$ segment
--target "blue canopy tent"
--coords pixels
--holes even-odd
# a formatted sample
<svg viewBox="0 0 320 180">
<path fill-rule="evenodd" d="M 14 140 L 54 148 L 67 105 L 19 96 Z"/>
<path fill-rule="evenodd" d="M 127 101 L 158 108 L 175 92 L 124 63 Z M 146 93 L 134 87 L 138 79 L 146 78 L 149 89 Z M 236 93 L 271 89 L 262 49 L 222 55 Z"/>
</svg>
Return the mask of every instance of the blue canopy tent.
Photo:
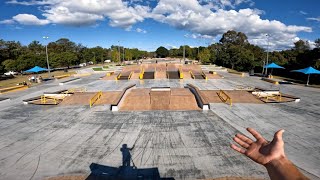
<svg viewBox="0 0 320 180">
<path fill-rule="evenodd" d="M 272 64 L 269 64 L 265 66 L 264 67 L 264 68 L 269 69 L 271 69 L 271 73 L 269 74 L 272 74 L 273 69 L 286 69 L 284 67 L 280 66 L 275 63 L 270 63 Z"/>
<path fill-rule="evenodd" d="M 30 69 L 25 71 L 26 72 L 33 73 L 37 73 L 43 71 L 48 71 L 48 69 L 37 66 L 34 67 Z"/>
<path fill-rule="evenodd" d="M 311 74 L 320 74 L 320 71 L 316 69 L 315 69 L 310 66 L 310 67 L 304 69 L 294 70 L 290 72 L 300 72 L 301 73 L 308 74 L 307 86 L 308 84 L 309 86 L 309 79 Z"/>
</svg>

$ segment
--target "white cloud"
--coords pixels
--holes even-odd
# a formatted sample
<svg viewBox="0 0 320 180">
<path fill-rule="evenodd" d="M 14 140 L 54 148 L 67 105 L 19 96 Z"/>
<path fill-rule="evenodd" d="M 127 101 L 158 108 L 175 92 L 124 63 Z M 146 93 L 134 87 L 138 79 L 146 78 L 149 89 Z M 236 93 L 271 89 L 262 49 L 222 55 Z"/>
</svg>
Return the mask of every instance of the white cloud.
<svg viewBox="0 0 320 180">
<path fill-rule="evenodd" d="M 128 3 L 124 2 L 121 0 L 70 0 L 67 1 L 63 0 L 41 0 L 23 1 L 11 0 L 6 3 L 12 4 L 27 5 L 35 5 L 40 6 L 43 12 L 43 16 L 52 23 L 59 24 L 78 26 L 90 25 L 94 24 L 98 21 L 108 19 L 110 26 L 115 27 L 120 27 L 129 30 L 131 26 L 139 22 L 142 22 L 149 14 L 150 8 L 147 6 L 138 5 L 128 6 Z"/>
<path fill-rule="evenodd" d="M 320 17 L 310 17 L 312 18 L 307 18 L 307 20 L 315 21 L 320 22 Z"/>
<path fill-rule="evenodd" d="M 146 34 L 148 32 L 145 30 L 140 28 L 136 28 L 136 32 Z"/>
<path fill-rule="evenodd" d="M 304 11 L 300 10 L 299 13 L 303 15 L 307 15 L 308 13 Z"/>
<path fill-rule="evenodd" d="M 38 19 L 36 16 L 28 14 L 20 14 L 8 20 L 1 21 L 2 24 L 9 24 L 15 22 L 26 25 L 31 25 L 60 24 L 76 26 L 95 25 L 99 21 L 108 20 L 110 26 L 123 28 L 130 31 L 133 25 L 143 21 L 148 18 L 170 25 L 170 26 L 190 32 L 189 38 L 199 38 L 215 40 L 224 33 L 229 30 L 234 30 L 244 32 L 250 39 L 255 41 L 257 45 L 266 46 L 266 41 L 265 34 L 270 34 L 269 42 L 271 47 L 275 49 L 291 47 L 299 32 L 313 32 L 310 27 L 291 25 L 287 25 L 279 21 L 275 20 L 262 19 L 261 16 L 264 12 L 260 10 L 251 8 L 236 10 L 232 10 L 243 3 L 251 7 L 255 3 L 251 0 L 171 0 L 151 0 L 157 3 L 153 8 L 148 5 L 140 5 L 149 3 L 139 0 L 67 0 L 37 0 L 25 1 L 11 0 L 6 3 L 12 4 L 29 5 L 37 5 L 42 12 L 42 16 L 46 19 Z M 146 33 L 144 29 L 136 28 L 135 32 Z M 316 18 L 308 18 L 308 20 L 320 21 L 320 17 Z M 300 13 L 305 13 L 301 10 Z"/>
<path fill-rule="evenodd" d="M 27 1 L 23 1 L 12 0 L 5 2 L 8 4 L 13 4 L 24 5 L 28 6 L 37 5 L 46 5 L 51 3 L 48 1 L 39 1 L 35 0 Z"/>
<path fill-rule="evenodd" d="M 153 18 L 159 21 L 170 25 L 179 29 L 187 30 L 195 34 L 199 34 L 214 37 L 222 34 L 230 30 L 234 30 L 243 32 L 251 39 L 257 38 L 266 34 L 270 34 L 270 41 L 273 48 L 287 48 L 291 46 L 294 38 L 297 37 L 297 33 L 302 31 L 306 32 L 310 32 L 313 30 L 309 27 L 290 25 L 289 26 L 275 20 L 265 20 L 260 18 L 261 11 L 252 9 L 242 9 L 238 11 L 234 10 L 226 10 L 220 9 L 216 11 L 213 11 L 206 7 L 201 5 L 195 0 L 177 0 L 173 2 L 170 0 L 160 0 L 157 6 L 153 10 L 154 15 Z M 257 41 L 257 45 L 265 45 L 264 41 Z"/>
<path fill-rule="evenodd" d="M 0 21 L 0 24 L 13 24 L 16 22 L 14 20 L 10 19 L 6 20 L 4 20 Z"/>
<path fill-rule="evenodd" d="M 19 14 L 15 16 L 12 19 L 12 20 L 24 25 L 46 25 L 50 23 L 50 21 L 48 20 L 39 19 L 35 16 L 30 14 Z M 10 21 L 9 19 L 8 21 Z"/>
</svg>

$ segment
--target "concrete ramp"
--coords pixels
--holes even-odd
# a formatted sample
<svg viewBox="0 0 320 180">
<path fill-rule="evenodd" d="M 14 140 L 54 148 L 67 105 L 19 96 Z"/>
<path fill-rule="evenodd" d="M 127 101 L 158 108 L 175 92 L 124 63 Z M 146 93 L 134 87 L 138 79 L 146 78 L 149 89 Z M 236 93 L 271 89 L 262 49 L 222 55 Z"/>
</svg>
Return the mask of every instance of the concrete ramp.
<svg viewBox="0 0 320 180">
<path fill-rule="evenodd" d="M 162 110 L 201 110 L 193 93 L 187 88 L 172 88 L 166 87 L 168 88 L 158 88 L 144 89 L 140 88 L 136 89 L 132 89 L 128 94 L 123 101 L 122 105 L 120 107 L 120 111 L 139 111 Z"/>
<path fill-rule="evenodd" d="M 151 109 L 154 110 L 170 110 L 170 88 L 169 91 L 151 91 L 150 93 L 151 105 Z"/>
</svg>

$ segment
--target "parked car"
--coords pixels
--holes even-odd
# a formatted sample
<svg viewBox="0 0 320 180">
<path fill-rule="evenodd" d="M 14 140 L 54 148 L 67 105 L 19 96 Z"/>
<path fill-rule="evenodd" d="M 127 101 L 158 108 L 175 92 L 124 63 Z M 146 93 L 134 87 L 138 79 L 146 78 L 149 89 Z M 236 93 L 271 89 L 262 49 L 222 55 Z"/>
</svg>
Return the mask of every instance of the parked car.
<svg viewBox="0 0 320 180">
<path fill-rule="evenodd" d="M 18 72 L 10 71 L 5 73 L 3 74 L 7 76 L 14 75 L 18 75 Z"/>
<path fill-rule="evenodd" d="M 106 60 L 103 62 L 107 63 L 111 63 L 111 60 Z"/>
<path fill-rule="evenodd" d="M 94 63 L 91 61 L 88 62 L 89 65 L 93 65 Z"/>
<path fill-rule="evenodd" d="M 87 63 L 83 63 L 79 64 L 80 67 L 84 67 L 87 66 Z"/>
</svg>

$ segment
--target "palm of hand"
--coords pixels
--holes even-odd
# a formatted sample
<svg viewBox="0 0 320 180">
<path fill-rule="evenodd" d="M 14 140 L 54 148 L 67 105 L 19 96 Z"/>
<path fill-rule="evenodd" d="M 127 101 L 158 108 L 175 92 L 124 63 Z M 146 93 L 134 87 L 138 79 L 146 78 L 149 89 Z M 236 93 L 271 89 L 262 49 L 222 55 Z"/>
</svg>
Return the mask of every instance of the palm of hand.
<svg viewBox="0 0 320 180">
<path fill-rule="evenodd" d="M 236 142 L 244 148 L 244 149 L 238 147 L 234 145 L 231 145 L 232 148 L 237 151 L 243 154 L 244 154 L 251 159 L 260 164 L 264 165 L 273 160 L 279 158 L 284 155 L 284 144 L 282 140 L 282 136 L 283 130 L 279 131 L 275 134 L 275 138 L 269 143 L 257 132 L 253 129 L 249 128 L 247 130 L 258 140 L 254 142 L 252 139 L 251 139 L 246 136 L 239 134 L 238 133 L 234 139 L 235 143 Z"/>
</svg>

